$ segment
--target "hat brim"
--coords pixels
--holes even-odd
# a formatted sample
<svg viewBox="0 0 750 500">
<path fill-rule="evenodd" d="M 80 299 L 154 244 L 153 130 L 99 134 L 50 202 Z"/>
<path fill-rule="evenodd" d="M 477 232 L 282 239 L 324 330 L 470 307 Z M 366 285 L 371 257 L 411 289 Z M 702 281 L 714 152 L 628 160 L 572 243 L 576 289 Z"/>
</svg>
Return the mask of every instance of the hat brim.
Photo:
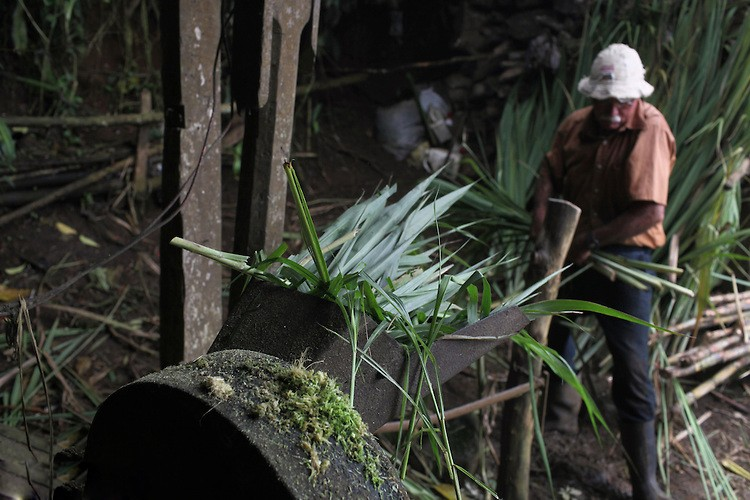
<svg viewBox="0 0 750 500">
<path fill-rule="evenodd" d="M 584 95 L 591 98 L 600 100 L 612 98 L 619 99 L 631 99 L 644 98 L 649 96 L 654 92 L 654 87 L 644 80 L 634 82 L 592 81 L 589 77 L 585 77 L 578 83 L 578 90 Z"/>
</svg>

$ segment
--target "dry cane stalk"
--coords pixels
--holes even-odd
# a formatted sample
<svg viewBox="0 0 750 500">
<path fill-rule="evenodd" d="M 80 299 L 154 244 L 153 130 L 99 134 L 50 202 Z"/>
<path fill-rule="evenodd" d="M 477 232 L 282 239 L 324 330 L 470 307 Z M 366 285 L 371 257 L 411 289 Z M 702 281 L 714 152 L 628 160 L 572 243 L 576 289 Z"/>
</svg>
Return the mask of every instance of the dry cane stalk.
<svg viewBox="0 0 750 500">
<path fill-rule="evenodd" d="M 728 365 L 718 372 L 709 380 L 699 385 L 693 390 L 686 394 L 686 400 L 687 404 L 691 404 L 712 391 L 719 385 L 728 380 L 746 366 L 750 365 L 750 356 L 739 359 Z M 679 403 L 672 409 L 675 413 L 680 411 L 681 406 Z"/>
<path fill-rule="evenodd" d="M 703 336 L 704 341 L 712 341 L 720 339 L 733 334 L 738 333 L 735 328 L 722 328 L 718 329 L 712 330 L 706 332 Z"/>
<path fill-rule="evenodd" d="M 674 445 L 674 444 L 678 443 L 688 436 L 693 434 L 693 429 L 689 426 L 683 430 L 671 439 L 670 443 Z M 707 411 L 696 420 L 697 425 L 700 426 L 707 420 L 712 416 L 712 411 Z"/>
<path fill-rule="evenodd" d="M 740 332 L 742 333 L 745 344 L 748 342 L 748 333 L 745 324 L 742 306 L 740 302 L 736 279 L 735 275 L 732 272 L 732 282 L 733 290 L 735 294 L 735 303 L 737 314 Z"/>
<path fill-rule="evenodd" d="M 668 367 L 663 370 L 665 376 L 672 378 L 682 377 L 696 373 L 718 364 L 734 360 L 750 353 L 750 344 L 744 344 L 735 348 L 713 353 L 700 360 L 695 364 L 681 368 Z"/>
<path fill-rule="evenodd" d="M 715 295 L 710 297 L 711 303 L 717 306 L 726 303 L 735 301 L 735 297 L 740 301 L 745 302 L 750 300 L 750 291 L 747 291 L 739 293 L 731 293 L 721 294 Z"/>
<path fill-rule="evenodd" d="M 712 354 L 723 351 L 727 348 L 735 344 L 739 343 L 741 339 L 737 336 L 730 337 L 721 339 L 710 344 L 698 346 L 672 356 L 668 358 L 668 364 L 678 364 L 683 366 L 693 364 Z"/>
<path fill-rule="evenodd" d="M 737 312 L 737 307 L 734 303 L 721 306 L 713 309 L 705 311 L 703 317 L 698 320 L 694 318 L 673 326 L 669 329 L 679 333 L 692 331 L 697 323 L 700 328 L 704 328 L 717 325 L 723 325 L 739 319 Z M 740 304 L 743 312 L 750 311 L 750 302 L 744 302 Z M 750 320 L 750 315 L 743 315 L 743 320 Z"/>
</svg>

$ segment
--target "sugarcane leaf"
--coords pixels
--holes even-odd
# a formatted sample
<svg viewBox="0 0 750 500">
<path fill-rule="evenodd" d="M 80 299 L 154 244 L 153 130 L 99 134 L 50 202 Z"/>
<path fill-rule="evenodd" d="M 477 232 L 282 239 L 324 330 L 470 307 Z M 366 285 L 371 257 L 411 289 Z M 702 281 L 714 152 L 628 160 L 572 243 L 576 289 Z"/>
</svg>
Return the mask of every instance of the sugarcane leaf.
<svg viewBox="0 0 750 500">
<path fill-rule="evenodd" d="M 555 314 L 561 314 L 587 312 L 601 314 L 631 322 L 659 330 L 667 333 L 679 335 L 678 333 L 672 331 L 667 328 L 644 321 L 633 316 L 602 305 L 587 301 L 566 299 L 556 299 L 543 301 L 521 307 L 522 311 L 532 320 L 544 315 Z"/>
</svg>

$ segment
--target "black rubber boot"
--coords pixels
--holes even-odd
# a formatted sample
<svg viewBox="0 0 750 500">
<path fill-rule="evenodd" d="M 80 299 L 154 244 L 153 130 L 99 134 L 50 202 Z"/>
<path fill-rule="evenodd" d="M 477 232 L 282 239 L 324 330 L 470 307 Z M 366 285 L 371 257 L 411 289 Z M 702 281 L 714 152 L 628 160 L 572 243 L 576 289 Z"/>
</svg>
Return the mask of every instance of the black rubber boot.
<svg viewBox="0 0 750 500">
<path fill-rule="evenodd" d="M 654 420 L 645 422 L 621 422 L 620 427 L 622 444 L 625 449 L 633 492 L 632 495 L 634 500 L 646 500 L 667 499 L 671 498 L 659 487 L 656 476 L 657 461 L 655 427 Z"/>
<path fill-rule="evenodd" d="M 578 434 L 578 416 L 580 409 L 582 400 L 580 394 L 570 385 L 555 378 L 551 378 L 547 399 L 545 422 L 544 427 L 545 431 L 555 431 L 568 434 Z"/>
</svg>

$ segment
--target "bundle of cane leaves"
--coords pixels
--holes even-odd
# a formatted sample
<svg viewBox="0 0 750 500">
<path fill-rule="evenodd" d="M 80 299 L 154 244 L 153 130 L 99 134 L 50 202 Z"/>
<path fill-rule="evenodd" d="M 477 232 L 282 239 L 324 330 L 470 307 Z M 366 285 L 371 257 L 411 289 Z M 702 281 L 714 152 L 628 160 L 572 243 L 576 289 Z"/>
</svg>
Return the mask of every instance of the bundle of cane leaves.
<svg viewBox="0 0 750 500">
<path fill-rule="evenodd" d="M 434 447 L 437 459 L 444 463 L 452 478 L 456 493 L 460 497 L 458 466 L 453 463 L 444 418 L 436 428 L 430 421 L 428 407 L 436 409 L 442 415 L 442 398 L 439 385 L 433 385 L 427 375 L 430 366 L 436 366 L 429 347 L 438 337 L 490 312 L 490 286 L 481 275 L 490 266 L 488 258 L 472 266 L 457 266 L 451 262 L 452 254 L 446 251 L 446 238 L 452 234 L 450 230 L 442 232 L 438 225 L 441 218 L 469 186 L 440 197 L 428 188 L 436 176 L 424 180 L 394 203 L 387 203 L 396 191 L 395 186 L 387 187 L 370 199 L 359 202 L 345 212 L 318 237 L 293 167 L 287 163 L 285 169 L 301 221 L 305 250 L 294 256 L 282 257 L 283 247 L 267 258 L 258 253 L 254 258 L 212 250 L 175 238 L 173 244 L 209 257 L 254 279 L 262 279 L 331 300 L 339 306 L 347 324 L 352 354 L 350 401 L 354 396 L 355 373 L 362 362 L 368 363 L 397 385 L 401 381 L 395 381 L 366 354 L 368 345 L 379 335 L 387 332 L 406 346 L 421 365 L 416 394 L 423 394 L 422 387 L 426 388 L 424 399 L 404 396 L 411 410 L 408 429 L 398 448 L 404 478 L 412 440 L 419 433 L 426 435 Z M 366 315 L 379 323 L 363 348 L 357 340 L 359 325 Z M 480 308 L 478 289 L 480 285 L 483 291 Z M 422 423 L 422 429 L 417 432 L 417 423 Z M 459 300 L 470 307 L 457 304 Z"/>
<path fill-rule="evenodd" d="M 446 251 L 446 240 L 458 232 L 451 228 L 443 232 L 437 225 L 450 207 L 470 189 L 466 186 L 444 195 L 437 195 L 430 187 L 437 173 L 422 181 L 397 201 L 389 204 L 389 200 L 396 192 L 396 186 L 388 186 L 375 195 L 352 206 L 326 228 L 322 235 L 318 237 L 293 167 L 288 162 L 285 166 L 291 191 L 299 212 L 305 250 L 296 255 L 284 257 L 286 246 L 282 245 L 268 256 L 259 251 L 252 257 L 219 251 L 179 238 L 172 239 L 172 244 L 207 257 L 242 273 L 248 278 L 268 281 L 344 304 L 360 304 L 371 318 L 397 325 L 391 319 L 398 315 L 407 315 L 423 334 L 436 314 L 442 318 L 443 333 L 452 329 L 451 324 L 465 317 L 463 309 L 454 305 L 453 299 L 469 285 L 480 281 L 487 270 L 502 263 L 502 259 L 484 258 L 474 265 L 456 266 L 453 252 Z M 438 308 L 434 307 L 440 286 L 444 286 Z M 400 339 L 404 333 L 395 333 Z"/>
<path fill-rule="evenodd" d="M 311 282 L 301 278 L 323 268 L 332 276 L 327 292 L 335 296 L 341 293 L 348 293 L 347 283 L 366 283 L 363 289 L 371 315 L 377 319 L 405 314 L 416 323 L 424 323 L 436 315 L 442 317 L 451 311 L 458 312 L 451 301 L 466 285 L 481 279 L 481 273 L 490 267 L 490 259 L 482 259 L 479 263 L 456 270 L 457 266 L 452 263 L 453 254 L 445 250 L 445 241 L 454 233 L 451 229 L 442 234 L 440 229 L 428 234 L 455 202 L 468 191 L 469 186 L 439 197 L 429 188 L 437 174 L 433 174 L 412 189 L 396 202 L 388 204 L 388 200 L 396 193 L 396 186 L 389 186 L 370 199 L 359 202 L 345 212 L 327 228 L 318 240 L 313 225 L 311 233 L 302 237 L 308 244 L 306 250 L 281 261 L 281 265 L 275 272 L 278 277 L 297 284 L 300 291 L 312 291 Z M 290 178 L 290 187 L 294 190 L 294 179 Z M 434 306 L 439 295 L 438 308 Z"/>
<path fill-rule="evenodd" d="M 692 298 L 696 295 L 692 290 L 674 283 L 668 279 L 659 277 L 657 273 L 676 275 L 684 273 L 681 268 L 658 263 L 641 261 L 607 253 L 602 251 L 595 251 L 591 253 L 592 267 L 613 279 L 618 279 L 644 291 L 650 287 L 660 291 L 667 289 Z"/>
</svg>

